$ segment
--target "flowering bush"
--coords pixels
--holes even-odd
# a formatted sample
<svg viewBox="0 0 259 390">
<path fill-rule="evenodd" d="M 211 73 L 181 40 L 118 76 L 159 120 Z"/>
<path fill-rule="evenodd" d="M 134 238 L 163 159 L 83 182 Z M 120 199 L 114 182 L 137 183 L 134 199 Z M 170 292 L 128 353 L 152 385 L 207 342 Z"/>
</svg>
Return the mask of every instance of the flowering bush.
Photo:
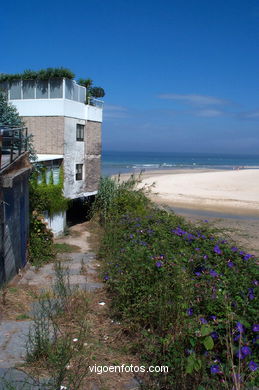
<svg viewBox="0 0 259 390">
<path fill-rule="evenodd" d="M 240 389 L 244 386 L 257 386 L 256 372 L 258 367 L 257 350 L 259 341 L 256 304 L 258 281 L 256 277 L 256 260 L 254 256 L 240 249 L 216 232 L 205 222 L 198 226 L 187 223 L 183 218 L 158 210 L 144 202 L 142 209 L 136 204 L 135 211 L 131 201 L 137 198 L 134 190 L 125 190 L 123 205 L 131 204 L 130 211 L 117 209 L 118 200 L 112 199 L 116 211 L 111 206 L 106 221 L 105 232 L 100 253 L 104 260 L 104 279 L 113 298 L 113 306 L 114 314 L 127 322 L 133 331 L 141 333 L 139 349 L 143 351 L 143 358 L 154 365 L 167 365 L 170 369 L 166 376 L 155 378 L 160 389 Z"/>
<path fill-rule="evenodd" d="M 30 231 L 29 246 L 28 250 L 29 254 L 29 260 L 33 265 L 40 266 L 47 262 L 52 261 L 55 255 L 53 243 L 53 236 L 52 232 L 48 229 L 47 224 L 44 220 L 43 216 L 39 215 L 37 211 L 33 211 L 30 220 Z"/>
</svg>

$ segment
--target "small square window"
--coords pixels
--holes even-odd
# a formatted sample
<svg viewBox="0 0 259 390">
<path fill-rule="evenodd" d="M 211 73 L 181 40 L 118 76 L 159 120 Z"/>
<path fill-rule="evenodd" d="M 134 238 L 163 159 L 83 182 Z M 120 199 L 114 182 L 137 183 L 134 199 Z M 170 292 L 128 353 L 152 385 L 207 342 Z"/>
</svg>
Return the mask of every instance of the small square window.
<svg viewBox="0 0 259 390">
<path fill-rule="evenodd" d="M 77 124 L 76 131 L 76 140 L 79 141 L 84 141 L 84 130 L 85 126 L 81 124 Z"/>
<path fill-rule="evenodd" d="M 83 164 L 76 164 L 76 180 L 82 180 L 83 178 Z"/>
</svg>

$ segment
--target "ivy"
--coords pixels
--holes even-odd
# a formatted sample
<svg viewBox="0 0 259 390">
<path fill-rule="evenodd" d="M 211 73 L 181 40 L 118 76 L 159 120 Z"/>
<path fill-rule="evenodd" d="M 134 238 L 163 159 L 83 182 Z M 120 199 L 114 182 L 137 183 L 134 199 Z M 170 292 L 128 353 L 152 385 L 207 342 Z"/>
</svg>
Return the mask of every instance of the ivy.
<svg viewBox="0 0 259 390">
<path fill-rule="evenodd" d="M 31 176 L 30 183 L 30 206 L 31 210 L 35 210 L 40 213 L 47 211 L 51 217 L 55 213 L 68 210 L 69 199 L 65 198 L 63 194 L 63 189 L 64 175 L 63 170 L 64 169 L 60 168 L 59 177 L 59 183 L 54 185 L 53 180 L 53 172 L 51 172 L 49 183 L 47 183 L 46 178 L 46 168 L 41 168 L 37 170 L 35 169 Z M 41 183 L 38 182 L 40 175 L 42 179 Z"/>
</svg>

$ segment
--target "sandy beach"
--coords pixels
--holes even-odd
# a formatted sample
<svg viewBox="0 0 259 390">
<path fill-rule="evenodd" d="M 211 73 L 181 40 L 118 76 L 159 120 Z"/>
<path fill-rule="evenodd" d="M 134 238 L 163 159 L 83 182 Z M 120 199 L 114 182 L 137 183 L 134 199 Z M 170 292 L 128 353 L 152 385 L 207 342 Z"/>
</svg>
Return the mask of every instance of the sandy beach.
<svg viewBox="0 0 259 390">
<path fill-rule="evenodd" d="M 142 176 L 143 184 L 150 186 L 154 183 L 151 194 L 151 198 L 157 202 L 171 206 L 175 206 L 194 209 L 216 210 L 216 211 L 250 215 L 255 214 L 259 216 L 259 169 L 242 169 L 244 170 L 220 171 L 202 171 L 198 170 L 184 171 L 145 172 Z"/>
</svg>

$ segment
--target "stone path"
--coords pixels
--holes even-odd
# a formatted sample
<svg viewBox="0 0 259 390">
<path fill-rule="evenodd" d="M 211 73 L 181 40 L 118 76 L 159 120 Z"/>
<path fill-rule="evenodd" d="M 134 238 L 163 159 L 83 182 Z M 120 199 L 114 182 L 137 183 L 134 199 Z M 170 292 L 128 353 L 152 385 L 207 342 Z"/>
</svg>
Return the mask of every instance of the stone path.
<svg viewBox="0 0 259 390">
<path fill-rule="evenodd" d="M 13 368 L 23 363 L 26 355 L 26 344 L 32 321 L 2 321 L 0 324 L 0 390 L 8 390 L 9 385 L 10 390 L 19 389 L 39 389 L 39 386 L 33 384 L 33 380 L 29 377 L 26 386 L 22 385 L 23 378 L 28 376 L 24 373 Z M 95 254 L 91 252 L 85 253 L 67 253 L 58 255 L 58 259 L 62 260 L 62 264 L 67 270 L 71 287 L 76 286 L 87 291 L 93 291 L 103 287 L 102 283 L 96 281 L 96 261 Z M 55 277 L 54 263 L 49 263 L 38 270 L 32 266 L 25 272 L 19 281 L 18 285 L 36 286 L 40 289 L 45 290 L 50 288 L 53 284 Z M 28 314 L 32 316 L 33 308 Z M 8 380 L 8 387 L 5 382 Z"/>
<path fill-rule="evenodd" d="M 46 388 L 43 384 L 35 383 L 34 379 L 29 376 L 25 373 L 15 368 L 24 363 L 26 352 L 26 343 L 32 321 L 28 320 L 24 321 L 2 321 L 0 324 L 0 390 L 43 390 Z M 98 282 L 97 271 L 99 265 L 96 259 L 96 255 L 90 251 L 87 242 L 87 238 L 89 234 L 86 230 L 84 224 L 72 228 L 81 232 L 71 241 L 71 236 L 65 237 L 57 241 L 80 246 L 82 252 L 58 254 L 57 258 L 62 261 L 62 266 L 67 269 L 69 280 L 71 287 L 76 286 L 80 289 L 92 292 L 103 287 L 103 283 Z M 18 285 L 35 286 L 43 291 L 48 289 L 53 285 L 55 278 L 54 264 L 50 263 L 45 265 L 38 270 L 32 266 L 24 273 L 18 283 Z M 129 390 L 136 390 L 140 388 L 138 382 L 133 378 L 122 388 Z M 37 303 L 34 302 L 28 315 L 32 317 Z M 97 384 L 92 383 L 92 389 L 97 390 L 101 390 Z"/>
</svg>

